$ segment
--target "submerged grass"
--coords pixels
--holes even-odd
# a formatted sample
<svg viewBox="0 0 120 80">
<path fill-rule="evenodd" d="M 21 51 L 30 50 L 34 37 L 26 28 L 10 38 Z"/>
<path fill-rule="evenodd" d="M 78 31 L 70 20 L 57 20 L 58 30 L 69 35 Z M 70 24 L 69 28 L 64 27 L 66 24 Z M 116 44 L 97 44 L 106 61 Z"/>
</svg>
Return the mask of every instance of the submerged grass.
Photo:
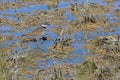
<svg viewBox="0 0 120 80">
<path fill-rule="evenodd" d="M 90 64 L 92 60 L 92 64 L 93 62 L 95 67 L 92 71 L 94 76 L 94 78 L 92 79 L 99 80 L 111 79 L 114 80 L 119 80 L 120 76 L 119 78 L 120 75 L 118 75 L 120 72 L 119 66 L 120 60 L 119 62 L 120 58 L 120 53 L 119 42 L 119 38 L 114 36 L 104 36 L 106 37 L 95 38 L 87 43 L 86 49 L 87 48 L 91 51 L 89 52 L 91 55 L 90 57 L 86 57 L 87 64 Z M 92 67 L 90 68 L 92 69 Z"/>
<path fill-rule="evenodd" d="M 0 77 L 1 75 L 0 79 L 3 80 L 7 80 L 8 70 L 7 72 L 7 67 L 8 63 L 7 65 L 5 57 L 6 57 L 6 56 L 1 50 L 0 55 Z"/>
<path fill-rule="evenodd" d="M 0 3 L 1 7 L 0 8 L 3 11 L 9 8 L 11 8 L 15 10 L 16 14 L 7 14 L 5 13 L 1 19 L 0 17 L 0 24 L 1 26 L 5 25 L 10 26 L 17 29 L 19 32 L 23 32 L 25 28 L 30 28 L 36 26 L 40 27 L 42 25 L 54 24 L 54 28 L 51 31 L 55 33 L 58 36 L 54 43 L 48 49 L 47 47 L 48 52 L 46 53 L 37 47 L 37 48 L 33 50 L 29 50 L 29 46 L 25 47 L 27 46 L 21 45 L 25 43 L 37 42 L 38 41 L 34 38 L 23 38 L 23 36 L 20 36 L 18 44 L 12 44 L 10 45 L 6 48 L 0 48 L 0 80 L 118 80 L 120 79 L 119 75 L 120 71 L 120 41 L 119 36 L 113 37 L 115 36 L 104 36 L 100 37 L 98 36 L 91 40 L 87 40 L 90 34 L 89 33 L 93 32 L 100 26 L 102 26 L 105 30 L 98 33 L 102 33 L 106 31 L 108 31 L 109 32 L 112 27 L 115 26 L 119 26 L 119 22 L 120 22 L 119 18 L 118 19 L 117 25 L 116 24 L 114 25 L 113 22 L 108 21 L 110 20 L 104 15 L 108 14 L 117 15 L 115 16 L 119 17 L 120 12 L 119 10 L 114 11 L 110 9 L 114 7 L 110 4 L 116 0 L 104 0 L 109 3 L 108 4 L 107 6 L 103 6 L 97 3 L 93 3 L 89 4 L 88 2 L 83 3 L 82 5 L 80 4 L 70 4 L 68 7 L 59 9 L 57 6 L 58 6 L 59 2 L 59 0 L 50 1 L 46 0 L 30 0 L 26 2 L 26 1 L 27 0 L 20 0 L 22 1 L 14 2 L 4 2 Z M 71 46 L 74 40 L 72 37 L 75 33 L 81 31 L 85 32 L 83 36 L 85 44 L 83 47 L 89 50 L 89 56 L 85 56 L 85 61 L 81 63 L 75 64 L 69 64 L 64 60 L 67 58 L 75 57 L 79 55 L 70 55 L 70 53 L 75 49 Z M 44 11 L 38 10 L 33 12 L 32 14 L 28 13 L 18 13 L 16 10 L 17 8 L 26 6 L 26 3 L 28 8 L 32 5 L 35 4 L 48 4 L 48 6 L 49 10 Z M 14 36 L 9 36 L 4 39 L 0 36 L 0 46 L 6 40 L 12 40 Z M 15 51 L 12 49 L 16 47 L 19 47 L 27 49 L 27 51 L 22 53 L 18 51 Z M 31 37 L 38 36 L 35 34 L 40 32 L 36 30 L 35 30 L 34 35 L 30 35 L 29 32 L 27 37 Z M 15 21 L 6 17 L 11 16 L 17 18 Z M 71 21 L 67 19 L 72 16 L 76 17 L 74 18 L 76 19 Z M 39 65 L 39 61 L 42 61 L 41 65 Z M 15 31 L 7 31 L 11 33 Z M 5 31 L 1 32 L 5 34 Z M 50 63 L 51 60 L 53 64 Z M 44 67 L 42 68 L 38 66 L 40 66 Z M 67 12 L 69 13 L 71 14 L 67 14 Z M 39 44 L 36 45 L 40 46 Z M 51 66 L 48 65 L 51 64 Z"/>
</svg>

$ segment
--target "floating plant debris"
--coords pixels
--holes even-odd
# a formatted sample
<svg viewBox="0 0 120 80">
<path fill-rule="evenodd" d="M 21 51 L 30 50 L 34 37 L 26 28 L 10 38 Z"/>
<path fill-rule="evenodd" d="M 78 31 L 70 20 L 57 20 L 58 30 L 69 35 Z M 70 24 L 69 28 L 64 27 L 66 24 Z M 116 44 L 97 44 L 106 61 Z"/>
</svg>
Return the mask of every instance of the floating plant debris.
<svg viewBox="0 0 120 80">
<path fill-rule="evenodd" d="M 119 80 L 120 78 L 120 49 L 120 20 L 119 0 L 61 0 L 1 0 L 0 3 L 0 61 L 0 80 Z"/>
<path fill-rule="evenodd" d="M 24 42 L 36 42 L 38 41 L 34 38 L 27 38 L 22 41 Z"/>
</svg>

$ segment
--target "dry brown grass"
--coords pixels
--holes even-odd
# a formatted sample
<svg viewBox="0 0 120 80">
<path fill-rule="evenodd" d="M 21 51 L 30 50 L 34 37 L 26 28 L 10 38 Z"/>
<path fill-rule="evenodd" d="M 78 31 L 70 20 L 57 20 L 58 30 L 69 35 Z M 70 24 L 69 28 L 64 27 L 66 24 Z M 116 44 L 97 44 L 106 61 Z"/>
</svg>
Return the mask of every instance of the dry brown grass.
<svg viewBox="0 0 120 80">
<path fill-rule="evenodd" d="M 17 2 L 1 2 L 0 5 L 0 10 L 4 11 L 10 8 L 16 10 L 17 8 L 26 7 L 31 7 L 31 5 L 47 4 L 49 9 L 44 11 L 38 10 L 33 12 L 33 14 L 29 15 L 31 13 L 21 13 L 11 14 L 5 13 L 1 19 L 0 17 L 0 24 L 1 26 L 5 25 L 10 26 L 13 28 L 15 28 L 20 32 L 24 32 L 22 31 L 26 28 L 30 28 L 36 26 L 40 26 L 46 22 L 49 24 L 54 24 L 54 29 L 50 30 L 58 35 L 58 37 L 53 45 L 48 48 L 48 53 L 44 53 L 41 49 L 36 49 L 32 50 L 22 53 L 17 52 L 17 53 L 17 54 L 12 52 L 15 52 L 12 48 L 21 47 L 25 49 L 29 49 L 29 46 L 24 46 L 23 42 L 30 42 L 36 40 L 35 38 L 24 38 L 20 36 L 19 38 L 20 42 L 16 43 L 13 43 L 6 48 L 0 48 L 0 80 L 46 80 L 44 79 L 53 80 L 104 80 L 108 79 L 115 80 L 119 80 L 120 66 L 120 57 L 119 52 L 120 54 L 119 46 L 113 45 L 110 42 L 112 41 L 103 41 L 103 37 L 102 39 L 98 36 L 92 40 L 88 40 L 84 42 L 88 42 L 83 47 L 89 50 L 89 54 L 91 54 L 90 56 L 86 56 L 84 62 L 76 65 L 70 65 L 66 63 L 65 64 L 64 58 L 69 58 L 78 56 L 68 54 L 74 50 L 72 46 L 73 38 L 72 40 L 72 35 L 77 32 L 81 31 L 85 31 L 87 33 L 83 35 L 89 35 L 90 32 L 94 32 L 99 26 L 102 26 L 105 30 L 106 31 L 110 31 L 113 26 L 117 26 L 119 27 L 120 20 L 118 19 L 118 23 L 113 23 L 109 22 L 105 15 L 107 13 L 115 15 L 119 17 L 120 13 L 119 9 L 114 12 L 113 7 L 112 2 L 117 1 L 115 0 L 104 0 L 109 3 L 108 4 L 107 6 L 103 6 L 97 3 L 88 4 L 86 1 L 83 5 L 79 4 L 70 4 L 68 7 L 59 9 L 57 7 L 58 3 L 59 5 L 59 0 L 27 0 L 20 0 Z M 42 66 L 45 66 L 50 59 L 53 59 L 56 64 L 46 69 L 42 69 L 38 68 L 38 60 L 42 60 L 43 61 Z M 73 21 L 68 21 L 68 19 L 69 15 L 64 13 L 69 12 L 70 12 L 72 16 L 74 16 L 77 18 Z M 35 33 L 43 34 L 36 30 L 35 31 L 24 36 L 39 36 Z M 11 20 L 13 19 L 8 19 L 5 17 L 10 16 L 17 18 L 17 21 Z M 6 40 L 12 40 L 14 36 L 8 36 L 7 35 Z M 2 44 L 5 40 L 0 35 L 0 44 Z M 62 64 L 57 64 L 57 59 L 61 59 Z M 66 33 L 69 37 L 67 38 L 63 38 Z M 33 76 L 30 78 L 26 76 L 28 76 Z M 61 27 L 65 25 L 65 28 Z M 8 31 L 12 33 L 14 31 Z M 53 7 L 53 10 L 50 9 Z M 87 36 L 84 37 L 87 39 Z M 64 1 L 68 1 L 70 0 L 66 0 Z M 58 26 L 60 27 L 55 27 Z M 69 77 L 64 77 L 67 76 Z"/>
</svg>

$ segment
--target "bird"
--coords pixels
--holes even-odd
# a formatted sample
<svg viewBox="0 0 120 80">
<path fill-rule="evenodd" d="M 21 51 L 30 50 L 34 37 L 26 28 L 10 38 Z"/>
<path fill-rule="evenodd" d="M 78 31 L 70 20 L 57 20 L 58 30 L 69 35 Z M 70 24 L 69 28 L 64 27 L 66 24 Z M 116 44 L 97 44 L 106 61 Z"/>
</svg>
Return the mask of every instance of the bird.
<svg viewBox="0 0 120 80">
<path fill-rule="evenodd" d="M 42 22 L 42 24 L 38 24 L 38 27 L 33 30 L 32 31 L 32 32 L 25 34 L 23 35 L 26 36 L 37 36 L 41 37 L 45 32 L 47 29 L 47 28 L 50 24 L 46 21 Z"/>
<path fill-rule="evenodd" d="M 49 24 L 41 24 L 40 26 L 34 29 L 30 32 L 26 34 L 24 34 L 23 33 L 22 38 L 19 38 L 23 41 L 21 42 L 38 42 L 36 41 L 41 40 L 46 41 L 47 39 L 47 37 L 43 37 L 43 35 L 48 29 L 47 28 Z M 25 37 L 27 38 L 23 38 L 23 36 Z M 33 38 L 31 38 L 32 35 Z"/>
<path fill-rule="evenodd" d="M 41 37 L 45 32 L 46 31 L 46 27 L 39 27 L 35 29 L 31 32 L 24 35 L 25 36 L 37 36 Z"/>
</svg>

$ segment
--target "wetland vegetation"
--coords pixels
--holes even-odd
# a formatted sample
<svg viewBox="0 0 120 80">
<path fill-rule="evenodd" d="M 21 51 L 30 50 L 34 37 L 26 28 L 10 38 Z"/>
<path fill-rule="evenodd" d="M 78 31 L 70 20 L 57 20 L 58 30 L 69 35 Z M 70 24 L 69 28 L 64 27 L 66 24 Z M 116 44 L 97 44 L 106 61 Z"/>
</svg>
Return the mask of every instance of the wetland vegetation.
<svg viewBox="0 0 120 80">
<path fill-rule="evenodd" d="M 0 80 L 120 80 L 120 0 L 0 0 Z"/>
</svg>

